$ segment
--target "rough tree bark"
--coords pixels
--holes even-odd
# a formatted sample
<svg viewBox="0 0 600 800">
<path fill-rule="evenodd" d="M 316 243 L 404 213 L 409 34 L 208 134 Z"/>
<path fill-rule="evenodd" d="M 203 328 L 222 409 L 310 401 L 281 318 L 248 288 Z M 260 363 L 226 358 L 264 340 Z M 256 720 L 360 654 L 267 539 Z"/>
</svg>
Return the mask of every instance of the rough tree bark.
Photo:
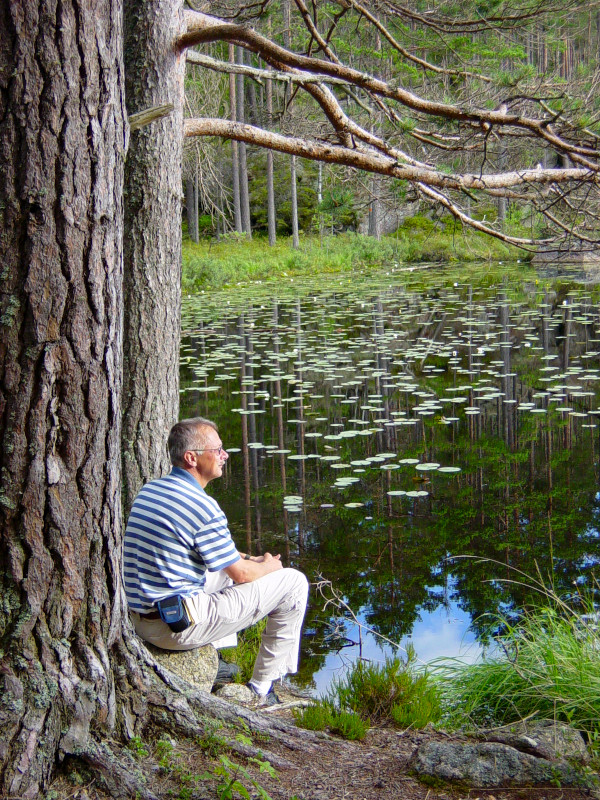
<svg viewBox="0 0 600 800">
<path fill-rule="evenodd" d="M 125 4 L 125 37 L 126 95 L 129 115 L 167 102 L 174 106 L 173 112 L 155 123 L 132 133 L 126 165 L 125 177 L 124 324 L 123 480 L 125 514 L 142 484 L 169 470 L 165 444 L 167 432 L 178 419 L 179 383 L 181 232 L 183 88 L 185 57 L 172 46 L 182 28 L 181 3 L 170 0 L 154 0 L 150 2 Z"/>
<path fill-rule="evenodd" d="M 25 0 L 0 8 L 0 170 L 0 206 L 3 225 L 0 359 L 1 513 L 0 700 L 0 795 L 32 800 L 47 788 L 58 763 L 69 757 L 85 761 L 115 798 L 153 798 L 153 793 L 120 749 L 129 737 L 142 734 L 150 722 L 164 729 L 197 736 L 203 732 L 196 711 L 231 721 L 238 717 L 294 749 L 303 744 L 280 723 L 266 720 L 189 687 L 156 663 L 134 634 L 127 615 L 121 581 L 122 536 L 120 430 L 122 381 L 123 167 L 127 136 L 123 91 L 122 30 L 119 0 L 65 0 L 54 5 Z M 178 249 L 168 260 L 152 261 L 140 306 L 160 326 L 159 310 L 173 301 L 157 295 L 171 279 L 178 299 Z M 158 197 L 151 182 L 146 194 L 131 168 L 132 199 L 139 199 L 138 214 L 152 224 L 149 207 L 181 193 L 181 161 L 177 192 L 169 182 Z M 232 741 L 229 746 L 243 754 L 257 755 L 256 749 Z M 179 214 L 166 218 L 165 226 L 180 230 Z M 137 259 L 145 239 L 139 234 Z M 160 184 L 167 179 L 155 165 Z M 140 324 L 141 340 L 149 327 Z M 148 358 L 148 370 L 159 365 Z"/>
<path fill-rule="evenodd" d="M 120 421 L 122 326 L 122 182 L 126 132 L 123 95 L 121 21 L 118 0 L 80 0 L 54 5 L 27 0 L 3 5 L 0 11 L 0 182 L 2 290 L 0 419 L 2 482 L 0 493 L 2 581 L 0 691 L 0 793 L 32 799 L 48 780 L 56 758 L 85 749 L 92 725 L 112 730 L 116 722 L 115 680 L 110 665 L 110 651 L 120 639 L 123 596 L 120 587 Z"/>
</svg>

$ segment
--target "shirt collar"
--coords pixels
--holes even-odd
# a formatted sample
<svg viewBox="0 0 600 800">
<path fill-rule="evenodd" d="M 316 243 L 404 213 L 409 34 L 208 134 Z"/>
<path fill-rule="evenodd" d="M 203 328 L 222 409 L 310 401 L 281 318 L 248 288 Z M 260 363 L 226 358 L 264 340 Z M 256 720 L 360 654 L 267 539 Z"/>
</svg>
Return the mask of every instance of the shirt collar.
<svg viewBox="0 0 600 800">
<path fill-rule="evenodd" d="M 198 481 L 186 470 L 182 468 L 178 467 L 173 467 L 170 474 L 175 477 L 184 479 L 193 485 L 197 489 L 204 493 L 205 491 Z"/>
</svg>

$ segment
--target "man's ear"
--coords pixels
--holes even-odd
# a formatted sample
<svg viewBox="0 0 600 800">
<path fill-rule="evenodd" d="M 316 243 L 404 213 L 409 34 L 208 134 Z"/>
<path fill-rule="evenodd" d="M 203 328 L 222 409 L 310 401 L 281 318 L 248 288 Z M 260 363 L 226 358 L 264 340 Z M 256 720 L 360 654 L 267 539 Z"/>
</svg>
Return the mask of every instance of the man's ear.
<svg viewBox="0 0 600 800">
<path fill-rule="evenodd" d="M 196 461 L 197 455 L 194 451 L 186 450 L 183 457 L 184 463 L 186 468 L 192 468 L 196 466 Z"/>
</svg>

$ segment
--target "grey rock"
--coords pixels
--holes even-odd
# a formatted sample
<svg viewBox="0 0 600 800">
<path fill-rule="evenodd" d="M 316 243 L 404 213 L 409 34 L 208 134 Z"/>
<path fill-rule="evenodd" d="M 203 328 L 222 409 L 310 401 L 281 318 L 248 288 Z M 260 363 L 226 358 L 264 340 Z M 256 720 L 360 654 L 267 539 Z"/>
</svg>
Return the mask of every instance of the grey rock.
<svg viewBox="0 0 600 800">
<path fill-rule="evenodd" d="M 499 729 L 486 730 L 475 736 L 490 742 L 497 742 L 509 745 L 523 752 L 545 759 L 568 759 L 577 761 L 584 764 L 589 762 L 589 756 L 584 739 L 580 732 L 564 723 L 547 720 L 519 722 Z"/>
<path fill-rule="evenodd" d="M 147 642 L 144 644 L 158 662 L 175 674 L 203 691 L 211 692 L 218 668 L 218 658 L 217 651 L 211 644 L 191 650 L 181 651 L 169 651 L 158 648 Z"/>
<path fill-rule="evenodd" d="M 582 777 L 580 772 L 565 761 L 552 761 L 524 753 L 506 744 L 495 742 L 430 741 L 419 747 L 412 760 L 411 767 L 417 775 L 435 777 L 442 780 L 459 782 L 479 787 L 496 787 L 516 785 L 533 785 L 559 781 L 562 786 L 580 785 Z"/>
<path fill-rule="evenodd" d="M 251 704 L 257 695 L 245 684 L 237 684 L 233 683 L 225 685 L 215 692 L 216 696 L 234 703 Z"/>
</svg>

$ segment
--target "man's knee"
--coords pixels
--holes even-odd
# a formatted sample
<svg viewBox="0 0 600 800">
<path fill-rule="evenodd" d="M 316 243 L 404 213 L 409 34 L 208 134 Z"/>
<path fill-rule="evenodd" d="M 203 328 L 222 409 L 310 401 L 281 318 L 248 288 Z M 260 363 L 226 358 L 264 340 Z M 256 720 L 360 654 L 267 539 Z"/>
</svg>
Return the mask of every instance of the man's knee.
<svg viewBox="0 0 600 800">
<path fill-rule="evenodd" d="M 304 608 L 306 605 L 309 586 L 306 576 L 298 570 L 291 568 L 284 568 L 287 593 L 284 601 L 291 606 L 299 607 L 300 605 Z"/>
</svg>

